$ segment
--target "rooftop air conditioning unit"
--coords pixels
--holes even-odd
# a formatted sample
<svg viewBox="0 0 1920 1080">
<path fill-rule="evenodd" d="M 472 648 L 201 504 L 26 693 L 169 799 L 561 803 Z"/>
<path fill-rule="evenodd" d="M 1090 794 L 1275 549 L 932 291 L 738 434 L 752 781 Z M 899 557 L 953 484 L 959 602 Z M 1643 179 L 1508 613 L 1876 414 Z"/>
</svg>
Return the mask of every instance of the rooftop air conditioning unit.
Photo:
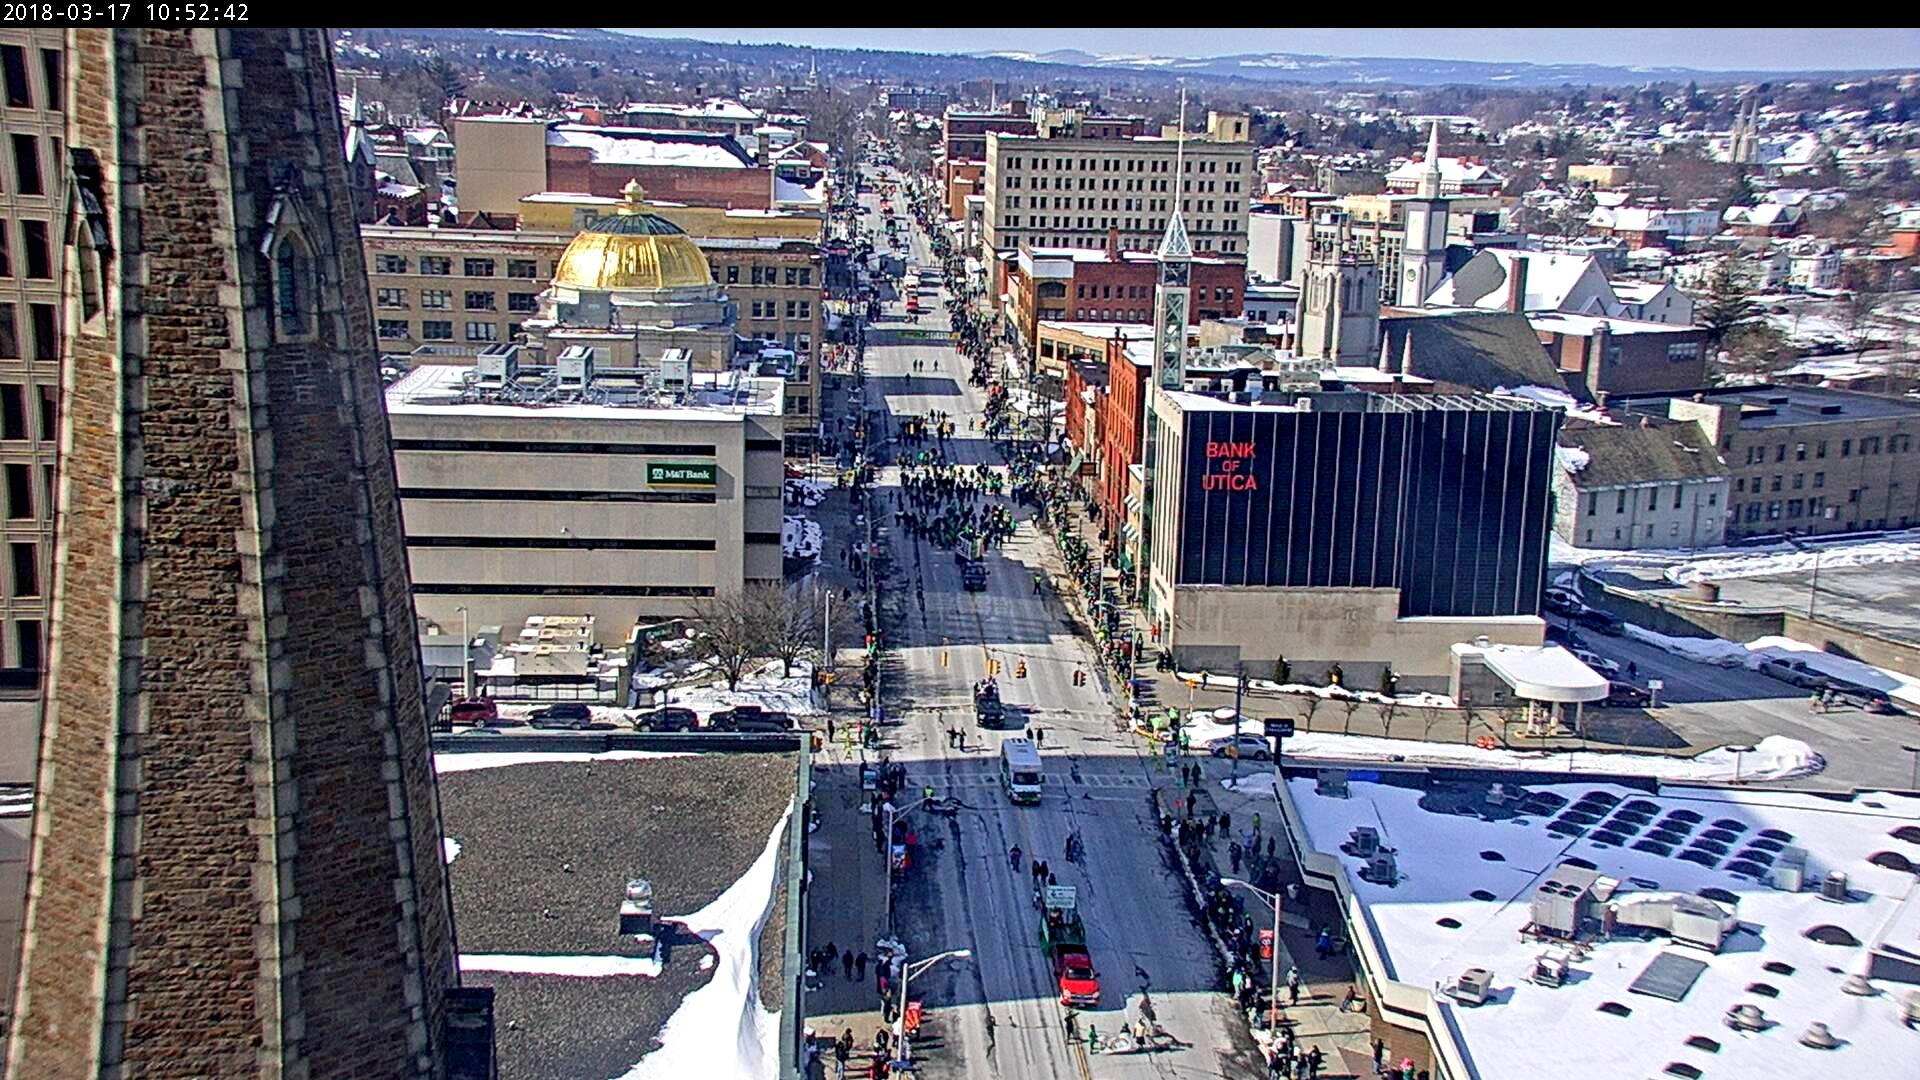
<svg viewBox="0 0 1920 1080">
<path fill-rule="evenodd" d="M 660 360 L 660 377 L 662 390 L 676 394 L 685 393 L 691 386 L 691 360 L 689 352 L 682 348 L 675 348 L 664 351 Z"/>
<path fill-rule="evenodd" d="M 1382 850 L 1374 855 L 1363 870 L 1362 875 L 1363 879 L 1375 884 L 1382 884 L 1390 887 L 1396 884 L 1398 879 L 1396 862 L 1392 852 Z"/>
<path fill-rule="evenodd" d="M 1343 769 L 1323 769 L 1318 772 L 1316 780 L 1316 794 L 1332 798 L 1350 798 L 1348 772 Z"/>
<path fill-rule="evenodd" d="M 1363 859 L 1372 859 L 1380 850 L 1379 834 L 1376 828 L 1368 826 L 1359 826 L 1352 830 L 1347 849 L 1353 854 Z"/>
<path fill-rule="evenodd" d="M 655 928 L 655 914 L 653 888 L 648 880 L 635 878 L 628 881 L 620 907 L 620 933 L 624 935 L 646 934 L 651 935 Z"/>
<path fill-rule="evenodd" d="M 495 344 L 486 347 L 475 358 L 476 384 L 488 388 L 503 388 L 517 379 L 519 368 L 519 345 Z"/>
<path fill-rule="evenodd" d="M 1844 903 L 1849 900 L 1848 876 L 1843 872 L 1836 870 L 1828 873 L 1822 881 L 1820 895 L 1822 899 L 1831 902 Z"/>
<path fill-rule="evenodd" d="M 1781 891 L 1800 892 L 1805 886 L 1807 853 L 1805 849 L 1797 846 L 1785 846 L 1777 855 L 1770 877 L 1773 887 Z"/>
<path fill-rule="evenodd" d="M 562 352 L 556 360 L 557 387 L 563 391 L 582 392 L 593 384 L 595 364 L 593 350 L 580 346 L 572 346 Z"/>
<path fill-rule="evenodd" d="M 1491 997 L 1493 973 L 1487 969 L 1475 967 L 1468 969 L 1460 975 L 1450 990 L 1450 996 L 1460 1003 L 1475 1006 L 1486 1003 Z"/>
</svg>

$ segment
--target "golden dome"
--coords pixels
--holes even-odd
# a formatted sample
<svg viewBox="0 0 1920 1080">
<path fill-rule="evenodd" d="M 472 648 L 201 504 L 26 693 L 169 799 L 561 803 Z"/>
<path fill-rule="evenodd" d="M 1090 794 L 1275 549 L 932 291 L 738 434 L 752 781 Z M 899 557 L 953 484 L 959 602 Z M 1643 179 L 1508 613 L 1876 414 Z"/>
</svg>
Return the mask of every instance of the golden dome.
<svg viewBox="0 0 1920 1080">
<path fill-rule="evenodd" d="M 638 185 L 630 183 L 625 193 L 627 198 L 614 214 L 598 218 L 572 240 L 557 262 L 553 285 L 578 290 L 647 290 L 711 286 L 714 282 L 707 259 L 691 238 L 671 222 L 643 211 Z"/>
</svg>

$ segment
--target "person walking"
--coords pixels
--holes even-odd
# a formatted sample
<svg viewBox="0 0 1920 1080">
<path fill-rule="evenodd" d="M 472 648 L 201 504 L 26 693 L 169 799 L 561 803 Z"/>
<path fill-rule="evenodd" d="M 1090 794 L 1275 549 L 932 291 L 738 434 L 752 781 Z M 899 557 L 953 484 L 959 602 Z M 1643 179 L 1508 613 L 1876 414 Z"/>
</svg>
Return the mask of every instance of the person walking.
<svg viewBox="0 0 1920 1080">
<path fill-rule="evenodd" d="M 836 1080 L 845 1080 L 847 1066 L 851 1052 L 849 1041 L 836 1041 L 833 1051 L 836 1068 Z"/>
<path fill-rule="evenodd" d="M 1386 1051 L 1383 1039 L 1376 1038 L 1373 1043 L 1373 1061 L 1375 1076 L 1381 1076 L 1385 1074 Z"/>
<path fill-rule="evenodd" d="M 1229 811 L 1222 811 L 1219 815 L 1219 819 L 1220 827 L 1225 834 L 1231 835 L 1231 815 Z"/>
<path fill-rule="evenodd" d="M 856 979 L 863 982 L 868 962 L 868 956 L 863 950 L 857 954 L 855 961 L 856 975 Z"/>
<path fill-rule="evenodd" d="M 853 952 L 850 950 L 842 954 L 842 960 L 845 978 L 849 981 L 852 981 L 854 977 L 855 957 Z"/>
<path fill-rule="evenodd" d="M 1017 871 L 1023 866 L 1023 856 L 1022 849 L 1016 844 L 1009 849 L 1009 855 L 1011 868 Z"/>
</svg>

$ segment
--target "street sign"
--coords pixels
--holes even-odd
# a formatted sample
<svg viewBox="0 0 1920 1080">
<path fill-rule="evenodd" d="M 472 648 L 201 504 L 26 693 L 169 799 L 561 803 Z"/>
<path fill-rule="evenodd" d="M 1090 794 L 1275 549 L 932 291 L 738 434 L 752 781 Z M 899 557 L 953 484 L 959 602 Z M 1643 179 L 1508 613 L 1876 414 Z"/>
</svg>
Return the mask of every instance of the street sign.
<svg viewBox="0 0 1920 1080">
<path fill-rule="evenodd" d="M 1293 721 L 1282 719 L 1269 719 L 1264 722 L 1264 733 L 1267 738 L 1281 738 L 1292 737 L 1295 733 L 1295 725 Z"/>
<path fill-rule="evenodd" d="M 1044 887 L 1043 898 L 1044 906 L 1049 909 L 1059 910 L 1075 908 L 1077 903 L 1077 888 L 1070 885 L 1049 885 Z"/>
</svg>

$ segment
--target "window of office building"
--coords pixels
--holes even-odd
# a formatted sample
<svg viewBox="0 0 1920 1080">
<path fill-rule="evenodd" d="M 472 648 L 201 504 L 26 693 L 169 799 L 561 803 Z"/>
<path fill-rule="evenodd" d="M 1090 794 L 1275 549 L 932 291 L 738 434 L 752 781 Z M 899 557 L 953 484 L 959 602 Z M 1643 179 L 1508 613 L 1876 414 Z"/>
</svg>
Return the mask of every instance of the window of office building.
<svg viewBox="0 0 1920 1080">
<path fill-rule="evenodd" d="M 507 276 L 512 278 L 533 279 L 538 276 L 537 261 L 532 259 L 509 259 L 507 263 Z"/>
<path fill-rule="evenodd" d="M 446 276 L 451 275 L 451 261 L 450 257 L 426 256 L 420 256 L 420 273 L 425 275 Z"/>
<path fill-rule="evenodd" d="M 16 181 L 16 193 L 23 195 L 44 195 L 44 187 L 40 168 L 37 136 L 30 134 L 16 133 L 11 136 L 11 141 Z"/>
<path fill-rule="evenodd" d="M 20 669 L 38 671 L 42 666 L 42 649 L 41 620 L 15 620 L 14 627 L 16 667 Z"/>
<path fill-rule="evenodd" d="M 37 544 L 16 542 L 10 544 L 12 597 L 35 597 L 40 594 L 39 582 Z"/>
<path fill-rule="evenodd" d="M 31 466 L 21 463 L 6 463 L 5 468 L 5 513 L 8 520 L 31 520 L 34 516 L 34 501 L 32 493 L 32 481 Z"/>
<path fill-rule="evenodd" d="M 421 308 L 429 310 L 445 310 L 451 308 L 452 290 L 423 289 L 420 294 Z"/>
<path fill-rule="evenodd" d="M 465 311 L 491 311 L 496 310 L 496 294 L 490 291 L 476 291 L 470 290 L 465 293 L 464 301 Z"/>
<path fill-rule="evenodd" d="M 28 425 L 24 385 L 17 383 L 0 383 L 0 440 L 25 440 L 31 438 Z"/>
<path fill-rule="evenodd" d="M 378 288 L 376 292 L 376 302 L 378 307 L 392 309 L 404 309 L 409 306 L 408 295 L 408 290 L 401 288 Z"/>
<path fill-rule="evenodd" d="M 17 45 L 0 46 L 0 67 L 4 68 L 5 93 L 7 106 L 17 108 L 31 108 L 31 90 L 25 49 Z"/>
<path fill-rule="evenodd" d="M 482 341 L 489 342 L 498 340 L 498 325 L 491 322 L 470 321 L 465 324 L 466 341 Z"/>
<path fill-rule="evenodd" d="M 376 272 L 384 274 L 403 274 L 407 272 L 408 262 L 406 256 L 389 254 L 379 254 L 375 256 Z"/>
<path fill-rule="evenodd" d="M 20 357 L 20 352 L 16 318 L 16 306 L 10 302 L 0 301 L 0 358 L 16 359 Z"/>
<path fill-rule="evenodd" d="M 378 337 L 385 339 L 405 339 L 409 337 L 409 323 L 405 320 L 380 319 L 377 323 Z"/>
<path fill-rule="evenodd" d="M 453 325 L 451 321 L 445 320 L 429 320 L 421 322 L 421 339 L 428 341 L 448 341 L 453 339 Z"/>
<path fill-rule="evenodd" d="M 49 111 L 60 112 L 64 110 L 64 76 L 63 53 L 60 49 L 44 48 L 40 50 L 46 91 L 48 99 L 45 106 Z"/>
<path fill-rule="evenodd" d="M 531 293 L 509 293 L 507 299 L 507 310 L 514 312 L 533 312 L 537 310 L 537 303 L 538 295 Z"/>
<path fill-rule="evenodd" d="M 492 277 L 495 273 L 495 260 L 480 258 L 467 258 L 463 260 L 464 275 L 470 277 Z"/>
</svg>

